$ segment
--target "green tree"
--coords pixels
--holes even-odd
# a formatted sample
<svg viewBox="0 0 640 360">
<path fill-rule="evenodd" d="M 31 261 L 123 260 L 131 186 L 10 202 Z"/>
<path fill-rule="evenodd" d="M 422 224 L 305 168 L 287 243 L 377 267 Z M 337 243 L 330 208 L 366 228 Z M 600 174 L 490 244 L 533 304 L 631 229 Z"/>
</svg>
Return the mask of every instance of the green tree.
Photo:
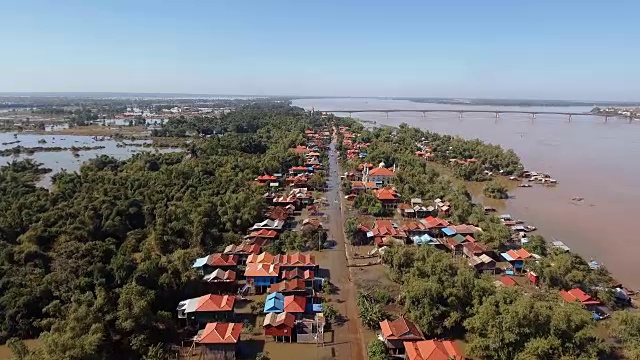
<svg viewBox="0 0 640 360">
<path fill-rule="evenodd" d="M 477 309 L 475 315 L 465 321 L 465 326 L 468 332 L 470 355 L 483 359 L 505 360 L 510 359 L 553 359 L 567 358 L 598 359 L 607 349 L 595 334 L 595 326 L 591 318 L 591 313 L 576 304 L 561 303 L 557 296 L 542 294 L 524 295 L 520 289 L 514 288 L 499 289 L 494 295 L 487 298 Z"/>
<path fill-rule="evenodd" d="M 622 343 L 625 355 L 629 359 L 640 360 L 640 313 L 633 311 L 618 311 L 613 314 L 612 321 L 609 331 L 610 335 Z"/>
<path fill-rule="evenodd" d="M 12 338 L 7 341 L 6 345 L 11 351 L 14 360 L 24 360 L 28 358 L 30 352 L 25 343 L 21 340 L 17 338 Z"/>
<path fill-rule="evenodd" d="M 494 181 L 490 181 L 483 189 L 483 193 L 486 197 L 496 199 L 508 199 L 509 196 L 506 187 Z"/>
<path fill-rule="evenodd" d="M 369 360 L 389 360 L 392 358 L 388 354 L 387 349 L 383 342 L 379 340 L 374 340 L 368 344 L 367 355 Z"/>
<path fill-rule="evenodd" d="M 523 245 L 524 248 L 530 252 L 542 256 L 546 256 L 548 252 L 547 243 L 543 236 L 535 234 L 527 236 L 528 242 Z"/>
</svg>

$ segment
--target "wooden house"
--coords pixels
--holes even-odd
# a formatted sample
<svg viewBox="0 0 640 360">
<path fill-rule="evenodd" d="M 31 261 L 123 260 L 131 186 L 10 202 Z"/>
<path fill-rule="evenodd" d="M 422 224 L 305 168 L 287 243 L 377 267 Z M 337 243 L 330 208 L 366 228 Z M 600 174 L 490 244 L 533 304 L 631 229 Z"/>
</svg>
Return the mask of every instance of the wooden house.
<svg viewBox="0 0 640 360">
<path fill-rule="evenodd" d="M 392 321 L 386 320 L 380 322 L 381 333 L 379 334 L 379 338 L 385 345 L 391 355 L 401 355 L 405 354 L 404 341 L 415 341 L 424 340 L 424 335 L 417 325 L 403 317 L 397 319 Z"/>
<path fill-rule="evenodd" d="M 292 341 L 294 331 L 295 323 L 295 315 L 285 312 L 280 313 L 268 313 L 265 318 L 263 323 L 263 327 L 265 336 L 273 336 L 277 342 L 279 336 L 283 341 Z"/>
<path fill-rule="evenodd" d="M 233 323 L 215 322 L 206 324 L 206 327 L 194 337 L 195 344 L 201 347 L 201 355 L 198 359 L 205 360 L 236 360 L 237 345 L 240 340 L 240 335 L 242 331 L 242 323 Z"/>
<path fill-rule="evenodd" d="M 278 281 L 278 277 L 280 270 L 280 266 L 276 264 L 248 262 L 244 274 L 248 283 L 253 285 L 256 292 L 262 293 L 267 288 Z"/>
<path fill-rule="evenodd" d="M 200 297 L 184 300 L 180 302 L 177 308 L 178 312 L 178 318 L 182 318 L 202 324 L 214 321 L 222 321 L 232 319 L 234 314 L 235 296 L 233 295 L 225 295 L 209 294 Z"/>
</svg>

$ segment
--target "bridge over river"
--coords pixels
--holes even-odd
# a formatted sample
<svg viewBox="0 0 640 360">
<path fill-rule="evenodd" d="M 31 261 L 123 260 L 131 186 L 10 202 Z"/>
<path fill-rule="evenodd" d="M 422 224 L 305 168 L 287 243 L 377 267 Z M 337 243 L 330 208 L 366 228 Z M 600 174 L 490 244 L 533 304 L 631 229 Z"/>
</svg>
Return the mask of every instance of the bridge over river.
<svg viewBox="0 0 640 360">
<path fill-rule="evenodd" d="M 556 115 L 567 116 L 570 123 L 573 116 L 598 116 L 604 118 L 604 122 L 608 122 L 609 118 L 614 115 L 601 114 L 586 112 L 571 112 L 549 111 L 537 111 L 515 110 L 487 110 L 477 109 L 479 110 L 469 109 L 341 109 L 339 110 L 322 110 L 323 113 L 348 113 L 350 118 L 355 113 L 385 113 L 388 119 L 389 113 L 421 113 L 426 118 L 428 113 L 457 113 L 461 119 L 465 113 L 483 113 L 494 114 L 497 120 L 501 114 L 523 114 L 530 115 L 533 121 L 537 115 Z M 628 117 L 629 122 L 634 121 L 633 117 Z"/>
</svg>

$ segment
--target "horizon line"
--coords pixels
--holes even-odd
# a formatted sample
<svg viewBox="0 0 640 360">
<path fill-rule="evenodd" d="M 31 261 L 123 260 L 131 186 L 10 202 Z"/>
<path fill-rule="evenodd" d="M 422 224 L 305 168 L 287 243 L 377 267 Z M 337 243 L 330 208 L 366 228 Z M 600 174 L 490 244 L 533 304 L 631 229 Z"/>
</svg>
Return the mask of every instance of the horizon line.
<svg viewBox="0 0 640 360">
<path fill-rule="evenodd" d="M 520 98 L 482 97 L 448 97 L 426 96 L 370 96 L 348 95 L 344 96 L 328 95 L 284 95 L 272 94 L 268 95 L 246 94 L 225 94 L 177 92 L 143 92 L 121 91 L 13 91 L 0 91 L 0 97 L 15 96 L 27 96 L 34 95 L 49 96 L 64 95 L 69 96 L 92 95 L 126 95 L 131 96 L 135 95 L 144 96 L 182 96 L 205 97 L 226 97 L 231 98 L 236 97 L 259 98 L 276 98 L 299 99 L 320 99 L 324 98 L 331 99 L 379 99 L 402 100 L 474 100 L 522 101 L 543 102 L 589 103 L 598 104 L 596 103 L 621 104 L 636 104 L 640 105 L 640 101 L 622 100 L 585 100 L 573 99 L 569 100 L 563 99 Z"/>
</svg>

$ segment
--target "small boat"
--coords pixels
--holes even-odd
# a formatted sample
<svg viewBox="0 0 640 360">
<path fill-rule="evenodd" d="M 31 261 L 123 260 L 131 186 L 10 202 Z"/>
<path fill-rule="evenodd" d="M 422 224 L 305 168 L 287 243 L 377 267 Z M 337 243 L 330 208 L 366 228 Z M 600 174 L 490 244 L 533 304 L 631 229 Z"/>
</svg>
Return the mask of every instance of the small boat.
<svg viewBox="0 0 640 360">
<path fill-rule="evenodd" d="M 524 227 L 524 230 L 527 232 L 531 232 L 536 230 L 538 229 L 534 226 L 528 225 Z"/>
<path fill-rule="evenodd" d="M 513 181 L 519 181 L 520 179 L 518 177 L 514 176 L 510 176 L 509 179 Z"/>
<path fill-rule="evenodd" d="M 585 199 L 581 197 L 573 197 L 572 200 L 575 201 L 582 201 Z"/>
<path fill-rule="evenodd" d="M 525 188 L 529 188 L 533 186 L 531 184 L 523 183 L 524 184 L 519 184 L 518 187 Z"/>
</svg>

